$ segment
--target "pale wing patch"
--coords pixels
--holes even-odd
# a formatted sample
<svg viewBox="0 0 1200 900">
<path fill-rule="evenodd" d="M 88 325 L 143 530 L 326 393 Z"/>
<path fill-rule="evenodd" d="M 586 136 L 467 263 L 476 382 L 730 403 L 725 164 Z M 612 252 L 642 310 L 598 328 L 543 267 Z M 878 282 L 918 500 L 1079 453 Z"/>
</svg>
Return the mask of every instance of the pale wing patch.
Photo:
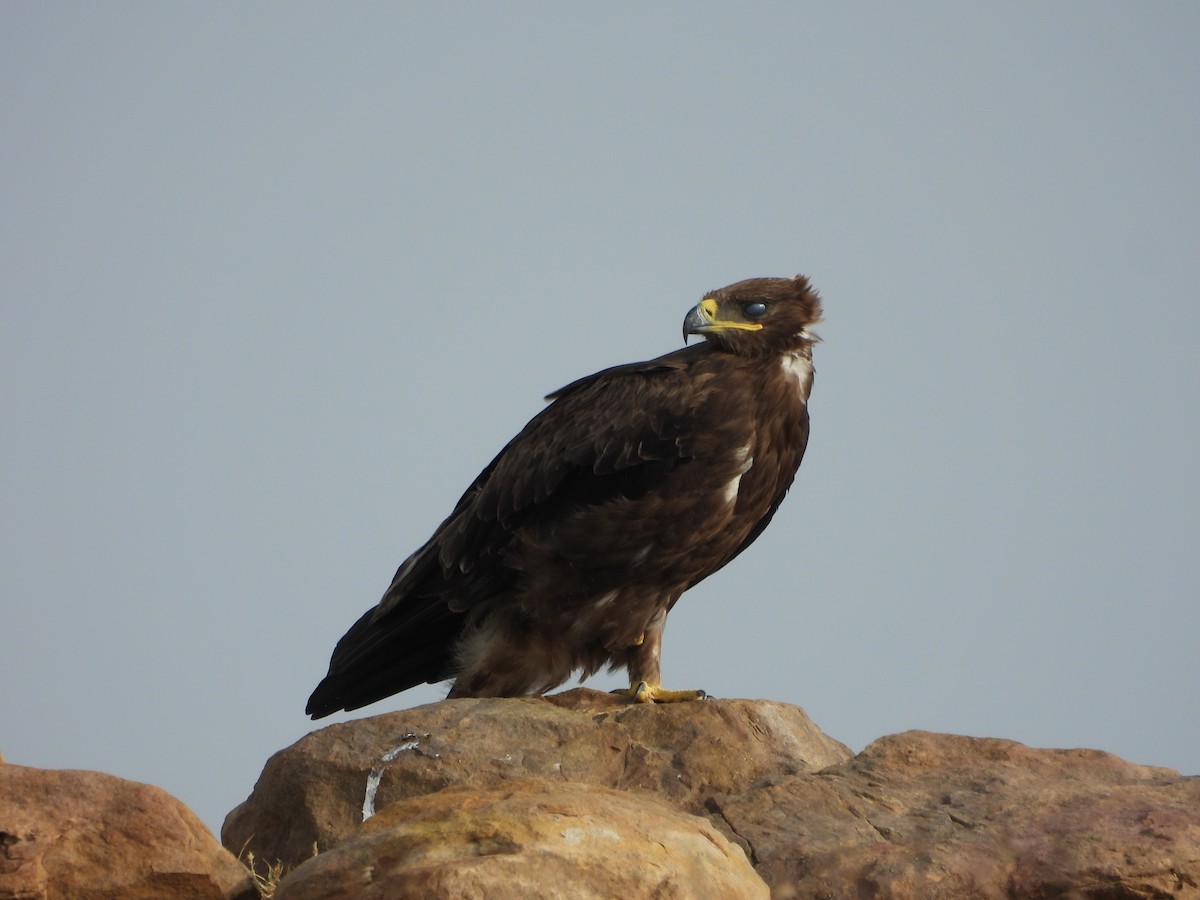
<svg viewBox="0 0 1200 900">
<path fill-rule="evenodd" d="M 781 362 L 783 371 L 795 380 L 800 394 L 803 399 L 807 399 L 811 388 L 813 369 L 811 359 L 802 353 L 794 352 L 783 356 Z"/>
<path fill-rule="evenodd" d="M 616 598 L 618 596 L 619 590 L 615 589 L 608 592 L 595 601 L 594 604 L 597 609 L 603 609 L 612 603 Z"/>
<path fill-rule="evenodd" d="M 741 446 L 734 451 L 734 455 L 741 463 L 735 475 L 725 486 L 723 490 L 723 499 L 726 504 L 730 505 L 736 502 L 742 476 L 753 466 L 753 458 L 750 454 L 750 446 Z"/>
<path fill-rule="evenodd" d="M 725 486 L 723 490 L 723 498 L 726 505 L 735 503 L 737 497 L 741 479 L 743 473 L 738 472 Z"/>
</svg>

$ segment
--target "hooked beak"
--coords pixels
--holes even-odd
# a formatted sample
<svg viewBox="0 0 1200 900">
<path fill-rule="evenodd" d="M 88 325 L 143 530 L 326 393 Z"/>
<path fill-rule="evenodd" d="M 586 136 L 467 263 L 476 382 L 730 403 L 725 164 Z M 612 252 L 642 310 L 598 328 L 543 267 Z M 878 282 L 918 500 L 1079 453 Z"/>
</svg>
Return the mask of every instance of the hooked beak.
<svg viewBox="0 0 1200 900">
<path fill-rule="evenodd" d="M 684 320 L 682 332 L 685 345 L 691 335 L 702 334 L 710 327 L 713 320 L 711 312 L 702 308 L 703 301 L 689 311 Z"/>
<path fill-rule="evenodd" d="M 683 337 L 686 344 L 690 335 L 696 334 L 704 335 L 735 330 L 760 330 L 763 326 L 758 323 L 750 323 L 718 320 L 716 316 L 719 306 L 718 301 L 710 297 L 704 299 L 693 308 L 686 316 L 683 325 Z"/>
</svg>

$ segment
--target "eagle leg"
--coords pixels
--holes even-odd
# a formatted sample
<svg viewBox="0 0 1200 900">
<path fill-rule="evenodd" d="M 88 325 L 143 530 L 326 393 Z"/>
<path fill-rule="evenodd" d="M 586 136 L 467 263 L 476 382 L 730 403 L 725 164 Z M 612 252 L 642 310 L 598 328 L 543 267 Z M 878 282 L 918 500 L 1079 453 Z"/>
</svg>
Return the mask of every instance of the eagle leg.
<svg viewBox="0 0 1200 900">
<path fill-rule="evenodd" d="M 665 624 L 665 613 L 660 613 L 651 621 L 646 631 L 633 646 L 628 649 L 628 669 L 630 677 L 630 688 L 611 691 L 617 695 L 627 697 L 631 702 L 648 703 L 670 703 L 706 699 L 708 695 L 704 690 L 666 690 L 661 684 L 661 648 L 663 628 Z"/>
</svg>

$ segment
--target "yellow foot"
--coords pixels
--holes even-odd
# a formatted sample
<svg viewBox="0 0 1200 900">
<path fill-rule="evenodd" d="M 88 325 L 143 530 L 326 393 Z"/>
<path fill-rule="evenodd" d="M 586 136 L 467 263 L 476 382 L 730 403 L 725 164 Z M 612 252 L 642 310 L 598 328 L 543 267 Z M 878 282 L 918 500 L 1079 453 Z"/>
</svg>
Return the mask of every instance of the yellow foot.
<svg viewBox="0 0 1200 900">
<path fill-rule="evenodd" d="M 629 698 L 631 702 L 648 703 L 672 703 L 708 699 L 707 693 L 702 690 L 668 690 L 663 688 L 661 684 L 653 684 L 645 681 L 641 681 L 627 689 L 618 689 L 610 692 L 614 694 Z"/>
</svg>

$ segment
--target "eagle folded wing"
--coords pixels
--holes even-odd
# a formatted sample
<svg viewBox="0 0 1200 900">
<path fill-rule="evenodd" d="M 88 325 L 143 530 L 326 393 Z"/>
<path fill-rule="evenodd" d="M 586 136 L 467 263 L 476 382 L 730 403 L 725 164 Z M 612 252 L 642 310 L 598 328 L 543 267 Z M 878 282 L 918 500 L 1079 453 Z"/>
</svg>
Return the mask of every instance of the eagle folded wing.
<svg viewBox="0 0 1200 900">
<path fill-rule="evenodd" d="M 513 438 L 478 476 L 428 542 L 403 562 L 378 606 L 364 614 L 336 645 L 330 664 L 331 678 L 367 669 L 379 671 L 373 681 L 394 685 L 381 697 L 425 681 L 436 682 L 454 674 L 447 666 L 445 644 L 462 626 L 462 613 L 509 590 L 522 571 L 514 566 L 514 539 L 523 529 L 550 530 L 565 517 L 621 499 L 639 499 L 654 489 L 676 467 L 687 462 L 680 441 L 695 424 L 695 396 L 681 407 L 679 392 L 655 381 L 681 377 L 676 357 L 701 350 L 696 346 L 647 363 L 621 366 L 592 375 L 548 396 L 553 401 Z M 591 550 L 576 562 L 608 567 L 629 562 L 613 558 L 610 549 L 602 562 Z M 657 407 L 647 416 L 647 398 L 657 399 Z"/>
</svg>

